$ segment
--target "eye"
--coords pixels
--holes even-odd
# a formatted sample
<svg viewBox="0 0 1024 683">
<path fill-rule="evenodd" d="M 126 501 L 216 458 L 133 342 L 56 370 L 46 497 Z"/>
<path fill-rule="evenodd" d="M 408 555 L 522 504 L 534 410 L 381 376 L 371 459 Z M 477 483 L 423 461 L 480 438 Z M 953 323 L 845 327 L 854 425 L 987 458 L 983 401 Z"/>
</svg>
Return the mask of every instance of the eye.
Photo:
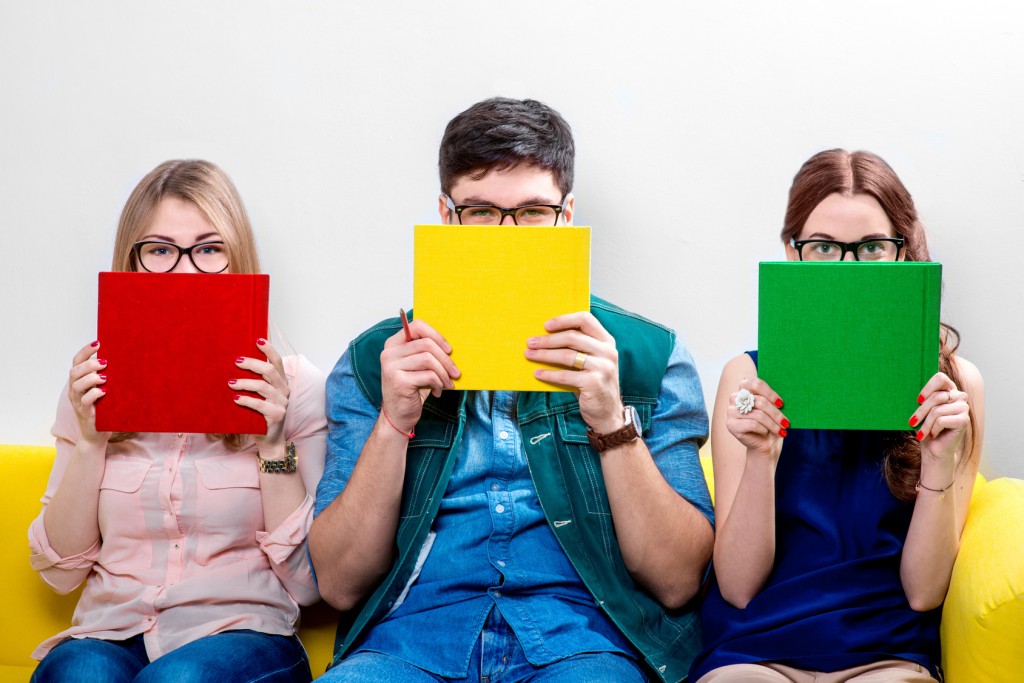
<svg viewBox="0 0 1024 683">
<path fill-rule="evenodd" d="M 202 255 L 217 255 L 224 252 L 224 247 L 222 243 L 211 243 L 207 244 L 197 245 L 199 248 L 195 251 Z"/>
<path fill-rule="evenodd" d="M 144 255 L 153 256 L 166 256 L 171 254 L 176 250 L 172 250 L 169 246 L 157 243 L 143 245 L 142 251 Z"/>
</svg>

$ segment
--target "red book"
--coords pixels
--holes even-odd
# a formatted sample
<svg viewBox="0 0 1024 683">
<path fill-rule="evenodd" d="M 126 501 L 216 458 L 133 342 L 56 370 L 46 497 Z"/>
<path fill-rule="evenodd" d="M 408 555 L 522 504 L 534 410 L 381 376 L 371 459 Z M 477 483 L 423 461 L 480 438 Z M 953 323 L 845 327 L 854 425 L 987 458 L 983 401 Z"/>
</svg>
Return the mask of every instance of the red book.
<svg viewBox="0 0 1024 683">
<path fill-rule="evenodd" d="M 254 410 L 234 404 L 233 396 L 246 393 L 229 387 L 228 379 L 259 378 L 255 374 L 236 367 L 235 358 L 242 356 L 264 360 L 255 340 L 268 337 L 269 276 L 261 274 L 232 274 L 107 272 L 99 273 L 98 336 L 101 343 L 99 355 L 109 362 L 105 370 L 107 394 L 96 403 L 96 426 L 98 431 L 227 433 L 266 434 L 266 419 Z"/>
</svg>

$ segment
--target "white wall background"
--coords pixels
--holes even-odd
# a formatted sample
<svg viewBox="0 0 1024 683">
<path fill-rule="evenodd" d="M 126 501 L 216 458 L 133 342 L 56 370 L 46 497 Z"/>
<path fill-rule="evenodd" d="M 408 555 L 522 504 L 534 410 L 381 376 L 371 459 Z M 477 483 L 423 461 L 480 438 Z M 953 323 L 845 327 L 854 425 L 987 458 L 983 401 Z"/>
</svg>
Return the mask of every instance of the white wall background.
<svg viewBox="0 0 1024 683">
<path fill-rule="evenodd" d="M 790 180 L 801 163 L 815 151 L 836 146 L 874 150 L 889 161 L 910 188 L 930 232 L 933 257 L 945 264 L 944 318 L 963 333 L 962 353 L 977 363 L 988 382 L 985 474 L 1024 476 L 1019 442 L 1024 225 L 1024 13 L 1019 2 L 779 2 L 448 1 L 249 2 L 3 2 L 0 6 L 0 339 L 0 442 L 44 444 L 73 352 L 95 337 L 96 272 L 108 268 L 117 216 L 132 187 L 151 167 L 168 158 L 199 157 L 217 161 L 235 180 L 254 220 L 266 271 L 272 274 L 272 315 L 294 346 L 326 372 L 356 333 L 411 301 L 411 224 L 436 221 L 436 149 L 447 119 L 479 99 L 494 95 L 541 98 L 565 114 L 577 136 L 577 223 L 594 225 L 594 292 L 676 328 L 695 356 L 710 401 L 725 360 L 756 343 L 756 263 L 783 256 L 777 237 Z"/>
</svg>

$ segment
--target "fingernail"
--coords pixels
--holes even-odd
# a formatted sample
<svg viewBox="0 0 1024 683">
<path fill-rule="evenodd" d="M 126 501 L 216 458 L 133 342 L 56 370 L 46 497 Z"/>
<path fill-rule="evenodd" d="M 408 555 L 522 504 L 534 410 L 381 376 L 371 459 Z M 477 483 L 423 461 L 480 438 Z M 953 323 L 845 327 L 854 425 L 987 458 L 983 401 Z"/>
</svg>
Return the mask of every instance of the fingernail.
<svg viewBox="0 0 1024 683">
<path fill-rule="evenodd" d="M 257 340 L 257 344 L 261 346 L 265 345 L 267 342 L 267 340 L 263 338 L 258 338 Z"/>
<path fill-rule="evenodd" d="M 911 417 L 909 421 L 909 425 L 913 427 L 914 426 L 916 425 L 918 421 L 918 417 L 915 415 Z"/>
<path fill-rule="evenodd" d="M 99 387 L 100 391 L 104 394 L 107 393 L 105 388 L 101 387 Z"/>
<path fill-rule="evenodd" d="M 233 399 L 234 401 L 238 401 L 241 397 L 240 395 L 234 395 Z"/>
<path fill-rule="evenodd" d="M 99 345 L 99 341 L 98 340 L 91 342 L 90 346 L 95 348 L 96 347 Z"/>
<path fill-rule="evenodd" d="M 104 374 L 100 374 L 99 377 L 101 380 L 105 381 L 107 380 L 107 376 Z"/>
<path fill-rule="evenodd" d="M 924 436 L 924 435 L 923 431 L 918 431 L 916 435 L 916 439 L 919 441 L 923 440 Z"/>
<path fill-rule="evenodd" d="M 923 395 L 924 394 L 919 394 L 917 401 L 919 404 L 923 404 L 923 403 L 925 399 Z"/>
<path fill-rule="evenodd" d="M 103 366 L 106 366 L 107 364 L 107 360 L 103 359 L 98 359 L 98 363 Z"/>
<path fill-rule="evenodd" d="M 238 381 L 235 379 L 229 379 L 228 382 L 229 385 L 233 385 Z"/>
<path fill-rule="evenodd" d="M 783 402 L 781 398 L 777 398 L 775 402 L 775 406 L 779 408 L 783 408 Z"/>
<path fill-rule="evenodd" d="M 787 435 L 787 430 L 785 429 L 780 429 L 778 433 L 780 437 L 786 437 Z"/>
<path fill-rule="evenodd" d="M 240 363 L 244 362 L 244 357 L 237 357 L 235 360 L 236 363 Z"/>
<path fill-rule="evenodd" d="M 527 340 L 527 345 L 528 347 L 532 347 L 536 345 L 538 340 L 534 337 L 532 337 Z"/>
<path fill-rule="evenodd" d="M 791 423 L 788 419 L 784 418 L 781 420 L 781 424 L 784 429 L 788 429 L 789 428 Z"/>
</svg>

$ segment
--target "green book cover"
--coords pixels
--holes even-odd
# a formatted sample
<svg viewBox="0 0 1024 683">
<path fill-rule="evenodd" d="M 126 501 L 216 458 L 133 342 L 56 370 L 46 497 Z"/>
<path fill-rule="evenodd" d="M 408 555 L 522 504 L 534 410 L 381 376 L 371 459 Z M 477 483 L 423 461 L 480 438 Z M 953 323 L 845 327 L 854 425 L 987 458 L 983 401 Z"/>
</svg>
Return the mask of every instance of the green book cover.
<svg viewBox="0 0 1024 683">
<path fill-rule="evenodd" d="M 787 262 L 762 262 L 759 273 L 758 374 L 785 400 L 784 413 L 795 429 L 907 430 L 921 387 L 938 371 L 941 265 L 937 263 L 898 262 L 876 263 L 851 262 L 829 263 Z"/>
</svg>

